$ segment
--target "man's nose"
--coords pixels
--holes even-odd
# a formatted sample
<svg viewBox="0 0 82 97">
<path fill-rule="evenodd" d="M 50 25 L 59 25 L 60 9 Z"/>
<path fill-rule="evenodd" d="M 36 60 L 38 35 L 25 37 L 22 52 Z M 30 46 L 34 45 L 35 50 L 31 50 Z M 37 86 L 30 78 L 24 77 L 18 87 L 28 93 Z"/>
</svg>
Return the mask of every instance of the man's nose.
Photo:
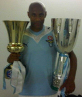
<svg viewBox="0 0 82 97">
<path fill-rule="evenodd" d="M 38 15 L 36 18 L 36 21 L 40 21 L 40 17 Z"/>
</svg>

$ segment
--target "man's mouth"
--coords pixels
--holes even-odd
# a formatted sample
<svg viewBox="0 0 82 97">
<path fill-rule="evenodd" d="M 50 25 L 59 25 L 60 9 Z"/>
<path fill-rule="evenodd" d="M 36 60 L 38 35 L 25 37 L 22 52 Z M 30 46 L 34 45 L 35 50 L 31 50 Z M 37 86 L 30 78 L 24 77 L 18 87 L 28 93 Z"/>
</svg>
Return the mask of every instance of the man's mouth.
<svg viewBox="0 0 82 97">
<path fill-rule="evenodd" d="M 40 22 L 36 22 L 35 24 L 36 26 L 40 26 L 42 24 Z"/>
</svg>

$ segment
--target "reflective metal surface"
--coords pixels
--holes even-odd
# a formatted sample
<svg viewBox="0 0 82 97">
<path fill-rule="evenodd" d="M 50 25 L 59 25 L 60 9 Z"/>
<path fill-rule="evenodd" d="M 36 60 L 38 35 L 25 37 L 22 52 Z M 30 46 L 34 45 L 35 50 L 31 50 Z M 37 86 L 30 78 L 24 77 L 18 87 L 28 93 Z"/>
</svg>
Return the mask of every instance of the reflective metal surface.
<svg viewBox="0 0 82 97">
<path fill-rule="evenodd" d="M 55 45 L 55 46 L 60 54 L 59 59 L 58 57 L 57 67 L 54 68 L 56 68 L 53 75 L 52 86 L 51 86 L 54 90 L 58 91 L 59 88 L 61 83 L 62 77 L 64 75 L 66 74 L 63 74 L 64 65 L 66 65 L 69 63 L 67 62 L 66 64 L 66 60 L 70 61 L 69 60 L 67 57 L 65 57 L 66 54 L 72 51 L 76 41 L 79 31 L 81 20 L 79 19 L 74 19 L 68 18 L 70 19 L 66 18 L 54 18 L 50 21 L 52 22 L 53 34 Z M 64 73 L 66 73 L 65 71 Z"/>
<path fill-rule="evenodd" d="M 54 89 L 58 90 L 60 86 L 61 82 L 62 79 L 63 81 L 62 75 L 64 74 L 62 73 L 66 73 L 62 70 L 65 68 L 66 64 L 65 63 L 67 59 L 68 55 L 66 53 L 64 57 L 63 55 L 64 54 L 60 55 L 59 55 L 58 59 L 57 66 L 55 66 L 55 70 L 53 76 L 53 81 L 52 85 Z"/>
<path fill-rule="evenodd" d="M 23 46 L 22 41 L 24 32 L 29 22 L 27 21 L 16 21 L 4 20 L 3 22 L 5 23 L 8 33 L 9 39 L 9 43 L 7 48 L 9 52 L 13 52 L 17 53 L 22 51 L 23 50 Z"/>
<path fill-rule="evenodd" d="M 68 19 L 56 18 L 53 18 L 52 21 L 52 26 L 54 30 L 53 36 L 54 34 L 54 38 L 56 41 L 56 45 L 60 52 L 64 53 L 68 53 L 71 52 L 75 44 L 75 40 L 76 41 L 80 26 L 80 24 L 81 20 L 79 19 L 70 19 L 72 18 Z"/>
<path fill-rule="evenodd" d="M 24 31 L 25 31 L 27 26 L 29 22 L 27 21 L 15 21 L 5 20 L 2 22 L 4 22 L 7 29 L 8 34 L 9 38 L 9 43 L 7 47 L 8 51 L 11 52 L 17 53 L 21 52 L 24 48 L 22 42 Z M 10 79 L 11 78 L 12 68 L 11 66 L 10 68 L 11 65 L 5 69 L 5 77 L 6 79 Z"/>
</svg>

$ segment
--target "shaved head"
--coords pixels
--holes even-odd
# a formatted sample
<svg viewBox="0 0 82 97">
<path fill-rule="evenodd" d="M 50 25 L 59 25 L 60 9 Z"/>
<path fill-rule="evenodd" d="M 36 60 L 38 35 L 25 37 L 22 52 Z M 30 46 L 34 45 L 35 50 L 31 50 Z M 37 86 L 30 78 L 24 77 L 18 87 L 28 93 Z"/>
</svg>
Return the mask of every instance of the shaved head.
<svg viewBox="0 0 82 97">
<path fill-rule="evenodd" d="M 30 4 L 28 12 L 30 12 L 34 7 L 41 8 L 42 8 L 45 13 L 46 11 L 46 9 L 44 4 L 40 2 L 34 2 Z"/>
<path fill-rule="evenodd" d="M 28 12 L 28 17 L 30 18 L 31 24 L 31 29 L 36 32 L 40 31 L 43 27 L 44 21 L 46 17 L 47 12 L 46 11 L 44 4 L 39 2 L 34 2 L 30 4 Z"/>
</svg>

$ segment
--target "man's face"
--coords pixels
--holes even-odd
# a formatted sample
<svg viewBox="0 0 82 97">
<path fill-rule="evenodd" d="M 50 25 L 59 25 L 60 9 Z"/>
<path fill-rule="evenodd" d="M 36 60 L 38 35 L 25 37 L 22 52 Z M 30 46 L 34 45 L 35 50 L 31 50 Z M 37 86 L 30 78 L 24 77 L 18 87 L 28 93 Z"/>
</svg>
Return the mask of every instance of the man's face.
<svg viewBox="0 0 82 97">
<path fill-rule="evenodd" d="M 31 26 L 35 29 L 41 29 L 43 26 L 44 21 L 46 16 L 46 12 L 45 11 L 42 7 L 34 6 L 33 5 L 33 9 L 32 7 L 28 13 L 28 17 L 29 16 L 31 22 Z"/>
</svg>

